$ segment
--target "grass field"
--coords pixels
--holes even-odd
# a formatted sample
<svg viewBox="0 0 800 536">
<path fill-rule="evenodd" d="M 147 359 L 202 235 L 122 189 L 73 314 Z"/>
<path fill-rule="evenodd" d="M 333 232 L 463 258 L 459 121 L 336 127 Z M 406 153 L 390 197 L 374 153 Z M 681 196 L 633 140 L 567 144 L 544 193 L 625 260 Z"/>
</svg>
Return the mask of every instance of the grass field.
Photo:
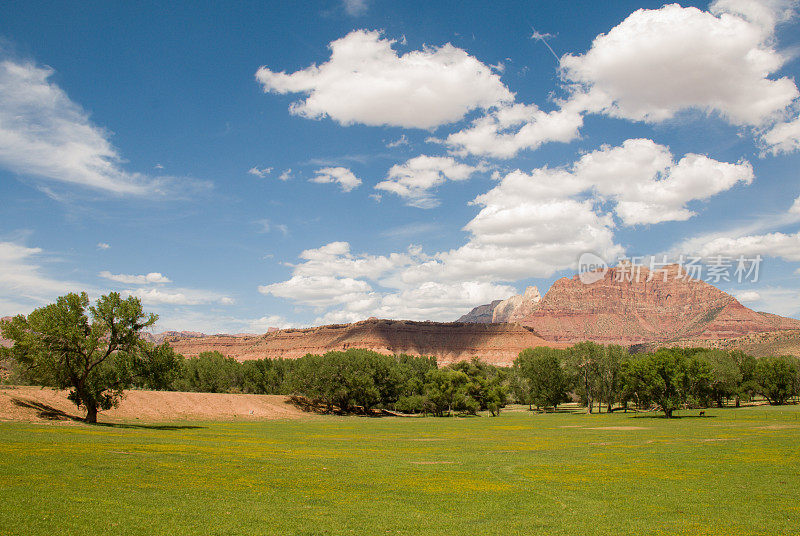
<svg viewBox="0 0 800 536">
<path fill-rule="evenodd" d="M 622 413 L 597 415 L 560 414 L 536 415 L 523 411 L 507 412 L 498 418 L 397 418 L 323 417 L 291 421 L 102 426 L 0 423 L 0 535 L 172 534 L 250 535 L 255 534 L 304 535 L 330 534 L 485 535 L 493 534 L 596 535 L 664 534 L 767 535 L 800 534 L 800 406 L 706 410 L 706 416 L 668 420 Z"/>
</svg>

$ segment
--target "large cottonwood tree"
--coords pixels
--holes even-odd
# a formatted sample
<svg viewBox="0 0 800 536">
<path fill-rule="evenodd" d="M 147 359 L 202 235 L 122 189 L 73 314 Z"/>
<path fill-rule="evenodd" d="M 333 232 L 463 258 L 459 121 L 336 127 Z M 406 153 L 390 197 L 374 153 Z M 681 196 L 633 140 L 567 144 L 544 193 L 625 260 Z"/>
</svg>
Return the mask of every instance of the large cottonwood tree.
<svg viewBox="0 0 800 536">
<path fill-rule="evenodd" d="M 58 298 L 56 303 L 36 309 L 27 316 L 19 315 L 0 323 L 0 330 L 5 338 L 14 342 L 12 347 L 3 349 L 3 356 L 19 363 L 26 378 L 33 383 L 60 389 L 70 389 L 69 397 L 77 406 L 86 408 L 86 422 L 96 423 L 98 410 L 109 409 L 118 403 L 124 389 L 129 388 L 137 378 L 146 377 L 153 381 L 153 375 L 169 374 L 178 363 L 177 357 L 168 346 L 156 347 L 143 341 L 140 336 L 143 329 L 153 325 L 157 319 L 157 315 L 144 313 L 139 299 L 132 297 L 122 299 L 117 292 L 100 297 L 92 307 L 86 293 L 71 293 Z"/>
</svg>

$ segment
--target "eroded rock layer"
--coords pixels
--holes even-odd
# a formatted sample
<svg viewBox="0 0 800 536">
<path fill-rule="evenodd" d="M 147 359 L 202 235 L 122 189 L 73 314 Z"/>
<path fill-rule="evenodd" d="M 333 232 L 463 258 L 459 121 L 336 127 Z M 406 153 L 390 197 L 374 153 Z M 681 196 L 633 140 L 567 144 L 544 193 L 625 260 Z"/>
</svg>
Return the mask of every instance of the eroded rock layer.
<svg viewBox="0 0 800 536">
<path fill-rule="evenodd" d="M 652 273 L 643 267 L 634 272 L 630 265 L 622 265 L 598 275 L 596 282 L 587 284 L 578 277 L 558 279 L 532 312 L 515 319 L 522 324 L 531 327 L 546 340 L 565 342 L 589 340 L 598 342 L 628 344 L 674 340 L 683 338 L 714 339 L 737 337 L 753 333 L 768 332 L 784 329 L 800 329 L 800 321 L 756 312 L 742 305 L 732 296 L 703 281 L 691 279 L 676 265 Z"/>
<path fill-rule="evenodd" d="M 545 341 L 530 328 L 513 324 L 449 323 L 400 321 L 372 319 L 351 324 L 324 326 L 306 329 L 288 329 L 257 336 L 213 336 L 189 338 L 172 337 L 166 339 L 178 352 L 186 356 L 195 356 L 204 351 L 216 351 L 239 360 L 270 358 L 297 358 L 309 353 L 320 354 L 333 350 L 345 350 L 349 348 L 364 348 L 388 354 L 434 355 L 441 365 L 476 357 L 493 364 L 506 366 L 510 365 L 522 349 L 537 346 L 562 347 L 566 345 Z"/>
</svg>

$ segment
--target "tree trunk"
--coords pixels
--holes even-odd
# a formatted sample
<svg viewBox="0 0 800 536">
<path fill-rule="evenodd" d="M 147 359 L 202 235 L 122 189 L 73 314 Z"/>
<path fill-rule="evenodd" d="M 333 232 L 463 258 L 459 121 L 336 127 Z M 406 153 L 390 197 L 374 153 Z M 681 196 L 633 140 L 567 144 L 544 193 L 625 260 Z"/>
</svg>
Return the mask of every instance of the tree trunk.
<svg viewBox="0 0 800 536">
<path fill-rule="evenodd" d="M 90 401 L 86 401 L 86 406 L 87 412 L 85 422 L 93 424 L 97 423 L 97 415 L 98 411 L 97 404 L 92 400 L 88 400 Z"/>
<path fill-rule="evenodd" d="M 667 419 L 672 418 L 673 409 L 664 409 L 665 415 Z"/>
</svg>

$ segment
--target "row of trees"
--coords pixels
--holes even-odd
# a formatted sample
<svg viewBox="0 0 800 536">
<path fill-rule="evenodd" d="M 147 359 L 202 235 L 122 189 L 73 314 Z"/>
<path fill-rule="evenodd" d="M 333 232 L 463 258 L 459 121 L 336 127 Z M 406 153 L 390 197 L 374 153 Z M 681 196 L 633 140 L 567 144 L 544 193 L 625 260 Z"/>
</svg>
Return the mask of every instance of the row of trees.
<svg viewBox="0 0 800 536">
<path fill-rule="evenodd" d="M 203 352 L 197 358 L 181 359 L 169 388 L 173 390 L 203 392 L 239 392 L 257 394 L 301 395 L 331 411 L 347 412 L 354 411 L 368 412 L 374 409 L 385 409 L 411 413 L 449 414 L 453 412 L 472 413 L 486 409 L 496 415 L 508 402 L 508 371 L 477 361 L 456 363 L 450 367 L 437 368 L 436 358 L 404 355 L 386 355 L 364 349 L 351 349 L 346 351 L 332 351 L 322 355 L 310 354 L 298 359 L 265 359 L 240 362 L 216 352 Z"/>
<path fill-rule="evenodd" d="M 627 408 L 633 402 L 638 408 L 657 406 L 670 418 L 676 409 L 687 406 L 707 407 L 713 404 L 721 406 L 735 398 L 737 407 L 742 399 L 748 400 L 757 395 L 763 396 L 772 404 L 783 404 L 800 393 L 800 360 L 792 356 L 755 358 L 738 351 L 728 352 L 723 350 L 694 348 L 663 348 L 653 353 L 630 354 L 625 347 L 584 342 L 567 349 L 537 348 L 524 350 L 514 363 L 514 393 L 517 401 L 543 408 L 554 408 L 574 395 L 592 411 L 596 403 L 599 412 L 604 404 L 609 412 L 615 407 Z"/>
<path fill-rule="evenodd" d="M 512 395 L 515 401 L 540 408 L 553 408 L 574 397 L 590 409 L 625 407 L 632 403 L 640 408 L 659 407 L 669 417 L 679 407 L 718 405 L 762 395 L 772 404 L 782 404 L 800 393 L 800 361 L 793 357 L 768 357 L 756 359 L 743 353 L 717 350 L 669 348 L 646 354 L 630 354 L 625 347 L 584 342 L 567 349 L 535 348 L 522 351 L 511 369 L 492 366 L 476 359 L 439 368 L 434 358 L 403 355 L 390 356 L 359 349 L 308 356 L 295 360 L 265 359 L 240 363 L 217 352 L 202 353 L 198 358 L 185 359 L 166 344 L 156 346 L 141 340 L 141 331 L 155 323 L 157 316 L 144 313 L 139 299 L 111 293 L 90 306 L 86 293 L 63 296 L 55 303 L 0 323 L 1 334 L 15 344 L 0 350 L 0 361 L 12 362 L 18 381 L 70 390 L 69 398 L 87 411 L 87 421 L 96 422 L 98 410 L 112 408 L 126 388 L 143 389 L 300 395 L 333 411 L 369 411 L 376 408 L 441 415 L 487 410 L 496 415 Z"/>
<path fill-rule="evenodd" d="M 440 416 L 456 412 L 473 414 L 482 409 L 496 414 L 511 400 L 540 408 L 555 408 L 564 402 L 576 399 L 592 411 L 611 411 L 616 408 L 660 408 L 669 417 L 680 407 L 706 407 L 763 396 L 772 404 L 782 404 L 800 393 L 800 361 L 793 357 L 767 357 L 758 359 L 737 351 L 669 348 L 643 354 L 630 354 L 625 347 L 584 342 L 566 349 L 540 347 L 523 350 L 510 369 L 490 365 L 478 360 L 438 368 L 434 358 L 403 355 L 389 356 L 370 351 L 354 349 L 304 357 L 296 360 L 268 359 L 239 362 L 215 352 L 207 352 L 194 359 L 180 360 L 178 370 L 168 388 L 184 391 L 301 395 L 331 410 L 346 412 L 353 410 L 387 409 L 410 413 L 426 413 Z"/>
</svg>

